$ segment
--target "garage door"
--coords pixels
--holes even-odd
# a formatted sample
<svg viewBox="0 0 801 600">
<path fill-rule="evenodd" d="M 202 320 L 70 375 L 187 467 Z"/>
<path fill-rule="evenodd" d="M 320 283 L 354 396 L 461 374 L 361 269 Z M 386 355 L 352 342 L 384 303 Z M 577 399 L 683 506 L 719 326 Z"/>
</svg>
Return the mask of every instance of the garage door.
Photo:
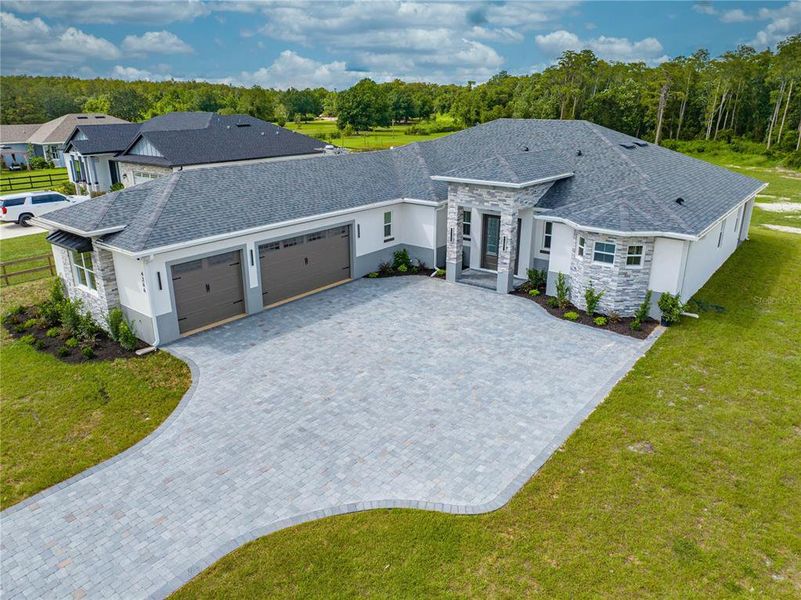
<svg viewBox="0 0 801 600">
<path fill-rule="evenodd" d="M 245 309 L 242 278 L 241 255 L 240 251 L 234 251 L 171 266 L 171 272 L 180 333 L 184 333 L 244 313 Z"/>
<path fill-rule="evenodd" d="M 273 304 L 350 278 L 350 226 L 341 226 L 285 239 L 260 246 L 259 251 L 263 300 L 265 307 Z"/>
</svg>

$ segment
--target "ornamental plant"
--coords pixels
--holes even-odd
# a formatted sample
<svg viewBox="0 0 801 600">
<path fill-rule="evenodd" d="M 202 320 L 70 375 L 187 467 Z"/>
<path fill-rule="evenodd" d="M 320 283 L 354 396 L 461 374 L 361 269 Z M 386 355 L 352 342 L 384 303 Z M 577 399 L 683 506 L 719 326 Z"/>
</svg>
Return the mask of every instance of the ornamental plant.
<svg viewBox="0 0 801 600">
<path fill-rule="evenodd" d="M 568 320 L 576 322 L 579 318 L 579 313 L 578 313 L 574 311 L 569 311 L 565 313 L 564 313 L 563 317 Z"/>
<path fill-rule="evenodd" d="M 588 315 L 593 316 L 601 299 L 604 295 L 605 291 L 596 292 L 592 284 L 589 284 L 585 291 L 586 311 Z"/>
<path fill-rule="evenodd" d="M 558 303 L 559 309 L 565 309 L 569 303 L 569 300 L 571 288 L 567 283 L 566 279 L 563 273 L 559 272 L 557 277 L 556 286 L 556 296 Z"/>
<path fill-rule="evenodd" d="M 679 294 L 674 295 L 667 292 L 663 292 L 660 297 L 657 305 L 662 313 L 662 322 L 666 325 L 671 325 L 680 321 L 681 313 L 684 309 L 684 305 L 681 301 Z"/>
</svg>

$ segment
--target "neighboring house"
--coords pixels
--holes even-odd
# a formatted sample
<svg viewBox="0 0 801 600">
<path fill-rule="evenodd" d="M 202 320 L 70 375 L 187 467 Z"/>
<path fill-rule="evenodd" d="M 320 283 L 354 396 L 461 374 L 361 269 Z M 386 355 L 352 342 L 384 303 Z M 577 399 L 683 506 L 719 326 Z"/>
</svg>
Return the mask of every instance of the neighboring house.
<svg viewBox="0 0 801 600">
<path fill-rule="evenodd" d="M 761 182 L 585 121 L 512 120 L 502 119 L 434 140 L 383 151 L 326 157 L 311 161 L 289 161 L 182 171 L 48 215 L 36 221 L 49 229 L 58 270 L 72 298 L 81 298 L 99 319 L 118 305 L 135 324 L 137 335 L 151 344 L 165 343 L 203 327 L 229 320 L 373 272 L 399 248 L 430 265 L 447 265 L 447 279 L 459 280 L 465 267 L 495 273 L 498 291 L 506 294 L 529 267 L 547 270 L 549 294 L 560 271 L 572 286 L 571 301 L 583 308 L 586 286 L 605 291 L 600 310 L 630 316 L 648 291 L 677 293 L 690 298 L 746 238 L 755 194 L 764 186 Z"/>
<path fill-rule="evenodd" d="M 70 179 L 77 183 L 88 184 L 90 191 L 108 191 L 110 184 L 120 181 L 126 188 L 179 170 L 220 165 L 235 162 L 241 163 L 269 161 L 321 156 L 326 143 L 246 115 L 223 115 L 207 112 L 175 112 L 156 117 L 140 124 L 119 125 L 109 130 L 78 125 L 67 142 L 64 150 L 70 165 Z"/>
<path fill-rule="evenodd" d="M 28 140 L 32 134 L 36 132 L 41 126 L 41 124 L 21 124 L 17 125 L 0 125 L 0 155 L 7 168 L 12 169 L 28 167 L 29 151 Z"/>
<path fill-rule="evenodd" d="M 127 122 L 109 115 L 92 113 L 81 113 L 79 114 L 68 114 L 44 123 L 28 138 L 27 143 L 31 145 L 36 156 L 41 156 L 48 160 L 53 162 L 56 167 L 66 167 L 62 152 L 64 144 L 78 125 L 88 124 L 102 125 Z"/>
</svg>

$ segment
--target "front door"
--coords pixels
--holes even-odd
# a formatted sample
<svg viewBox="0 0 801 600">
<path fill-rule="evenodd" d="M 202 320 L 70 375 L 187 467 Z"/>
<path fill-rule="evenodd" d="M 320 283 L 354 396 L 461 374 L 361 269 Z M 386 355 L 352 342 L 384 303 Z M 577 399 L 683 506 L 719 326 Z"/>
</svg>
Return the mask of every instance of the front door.
<svg viewBox="0 0 801 600">
<path fill-rule="evenodd" d="M 482 247 L 481 266 L 486 269 L 493 270 L 497 270 L 498 261 L 500 230 L 500 216 L 486 214 L 483 216 Z"/>
</svg>

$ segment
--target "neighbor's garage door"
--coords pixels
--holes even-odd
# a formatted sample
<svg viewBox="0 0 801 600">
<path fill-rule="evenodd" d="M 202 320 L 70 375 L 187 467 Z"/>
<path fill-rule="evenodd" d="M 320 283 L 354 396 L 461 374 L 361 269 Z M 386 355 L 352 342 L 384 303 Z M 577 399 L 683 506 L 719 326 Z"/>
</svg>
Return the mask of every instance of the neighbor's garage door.
<svg viewBox="0 0 801 600">
<path fill-rule="evenodd" d="M 234 251 L 171 266 L 171 273 L 179 326 L 179 331 L 183 333 L 241 314 L 245 312 L 240 251 Z"/>
<path fill-rule="evenodd" d="M 263 300 L 265 306 L 271 305 L 277 302 L 350 278 L 350 226 L 343 226 L 292 237 L 260 246 L 259 250 Z"/>
</svg>

